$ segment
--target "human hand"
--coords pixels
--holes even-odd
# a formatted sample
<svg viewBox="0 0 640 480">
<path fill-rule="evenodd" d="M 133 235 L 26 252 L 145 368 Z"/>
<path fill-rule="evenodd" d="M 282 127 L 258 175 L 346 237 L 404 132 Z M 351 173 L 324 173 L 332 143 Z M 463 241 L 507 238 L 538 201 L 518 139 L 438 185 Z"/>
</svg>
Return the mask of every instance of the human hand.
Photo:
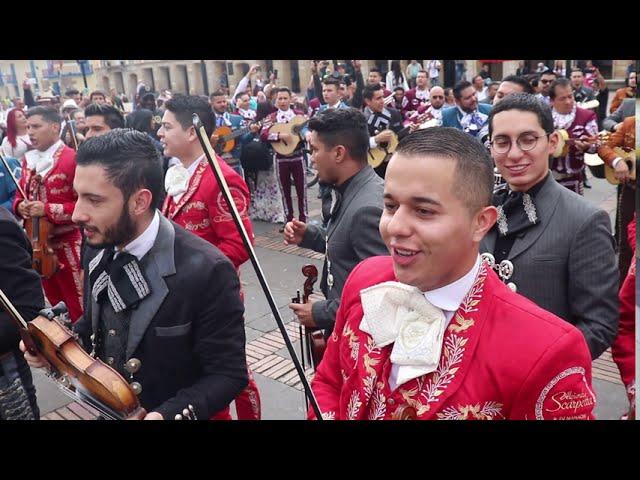
<svg viewBox="0 0 640 480">
<path fill-rule="evenodd" d="M 621 182 L 624 183 L 628 182 L 629 178 L 629 168 L 624 160 L 619 160 L 614 170 L 614 174 L 616 179 Z"/>
<path fill-rule="evenodd" d="M 293 311 L 296 316 L 298 321 L 303 325 L 307 327 L 316 327 L 317 325 L 313 319 L 312 310 L 312 305 L 314 302 L 310 301 L 307 303 L 302 304 L 294 303 L 290 303 L 289 308 Z"/>
<path fill-rule="evenodd" d="M 44 203 L 40 201 L 32 201 L 34 202 L 30 202 L 29 209 L 29 215 L 32 217 L 43 217 L 45 214 L 44 207 Z"/>
<path fill-rule="evenodd" d="M 292 245 L 293 244 L 298 245 L 301 243 L 306 232 L 307 227 L 306 223 L 300 221 L 296 219 L 294 219 L 285 225 L 283 236 L 284 236 L 284 243 L 288 245 Z"/>
<path fill-rule="evenodd" d="M 45 357 L 38 353 L 34 355 L 28 352 L 25 345 L 22 339 L 19 344 L 19 349 L 24 353 L 24 357 L 30 367 L 35 368 L 50 368 L 50 364 Z"/>
</svg>

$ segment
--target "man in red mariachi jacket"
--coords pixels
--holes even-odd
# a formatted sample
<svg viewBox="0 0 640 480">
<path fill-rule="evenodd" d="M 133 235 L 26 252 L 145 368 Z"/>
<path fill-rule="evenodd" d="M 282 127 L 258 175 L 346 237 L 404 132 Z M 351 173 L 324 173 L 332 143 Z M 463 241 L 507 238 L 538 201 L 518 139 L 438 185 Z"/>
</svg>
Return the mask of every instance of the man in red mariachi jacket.
<svg viewBox="0 0 640 480">
<path fill-rule="evenodd" d="M 430 99 L 430 93 L 428 75 L 426 71 L 420 70 L 416 78 L 416 87 L 407 91 L 405 96 L 408 102 L 402 112 L 404 117 L 406 118 L 414 111 L 418 111 L 420 107 L 428 106 Z"/>
<path fill-rule="evenodd" d="M 638 260 L 636 254 L 636 215 L 628 225 L 628 243 L 632 246 L 633 256 L 627 275 L 622 284 L 619 292 L 620 312 L 618 332 L 615 340 L 611 347 L 612 358 L 618 367 L 622 381 L 626 389 L 630 405 L 630 409 L 626 417 L 630 419 L 635 419 L 635 400 L 636 396 L 635 367 L 636 361 L 635 348 L 636 272 Z"/>
<path fill-rule="evenodd" d="M 55 109 L 50 107 L 34 107 L 27 112 L 27 130 L 34 149 L 26 153 L 22 160 L 22 171 L 20 184 L 28 198 L 24 198 L 18 189 L 13 205 L 14 211 L 22 218 L 43 217 L 53 224 L 53 234 L 50 242 L 59 263 L 59 270 L 48 279 L 43 279 L 43 285 L 46 296 L 52 305 L 64 300 L 68 308 L 70 317 L 74 323 L 82 314 L 82 279 L 80 261 L 80 249 L 81 237 L 79 229 L 72 223 L 71 218 L 77 197 L 73 187 L 76 166 L 74 150 L 64 145 L 60 138 L 61 117 Z"/>
<path fill-rule="evenodd" d="M 595 142 L 588 142 L 589 137 L 594 138 L 598 132 L 597 116 L 595 112 L 577 107 L 570 81 L 564 77 L 554 81 L 550 86 L 549 96 L 551 103 L 555 129 L 566 130 L 571 141 L 566 155 L 553 159 L 552 170 L 554 177 L 559 183 L 580 195 L 584 194 L 585 169 L 584 158 L 585 153 L 596 153 L 597 146 Z"/>
<path fill-rule="evenodd" d="M 180 158 L 181 165 L 175 165 L 168 170 L 165 179 L 165 186 L 167 193 L 162 209 L 162 214 L 187 230 L 207 240 L 221 250 L 231 261 L 237 269 L 248 260 L 249 255 L 238 232 L 217 181 L 207 161 L 192 124 L 192 113 L 198 113 L 208 135 L 212 134 L 214 127 L 213 113 L 207 101 L 196 96 L 176 95 L 165 104 L 165 111 L 158 134 L 164 146 L 164 155 Z M 248 207 L 250 203 L 249 193 L 246 183 L 226 162 L 218 157 L 219 164 L 249 237 L 253 240 L 253 230 L 248 214 Z M 260 400 L 257 386 L 249 371 L 249 385 L 235 400 L 239 419 L 260 419 Z M 215 419 L 231 419 L 228 408 L 216 415 Z"/>
<path fill-rule="evenodd" d="M 479 242 L 496 221 L 497 210 L 492 204 L 493 163 L 482 145 L 464 133 L 448 127 L 420 130 L 402 140 L 387 169 L 380 232 L 392 256 L 367 258 L 353 270 L 344 288 L 335 328 L 312 385 L 324 418 L 347 419 L 392 419 L 407 416 L 420 419 L 592 419 L 595 397 L 591 387 L 591 357 L 583 335 L 572 325 L 545 311 L 507 287 L 479 256 Z"/>
</svg>

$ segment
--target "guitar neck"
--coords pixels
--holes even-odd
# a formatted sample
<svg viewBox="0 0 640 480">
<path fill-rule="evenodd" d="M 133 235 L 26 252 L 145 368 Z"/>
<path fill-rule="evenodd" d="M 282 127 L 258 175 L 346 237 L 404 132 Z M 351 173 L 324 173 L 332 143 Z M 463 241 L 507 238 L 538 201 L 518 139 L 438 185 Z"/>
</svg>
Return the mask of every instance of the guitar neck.
<svg viewBox="0 0 640 480">
<path fill-rule="evenodd" d="M 228 135 L 224 136 L 221 140 L 226 141 L 237 138 L 249 132 L 250 131 L 250 127 L 245 127 L 243 128 L 235 131 Z"/>
</svg>

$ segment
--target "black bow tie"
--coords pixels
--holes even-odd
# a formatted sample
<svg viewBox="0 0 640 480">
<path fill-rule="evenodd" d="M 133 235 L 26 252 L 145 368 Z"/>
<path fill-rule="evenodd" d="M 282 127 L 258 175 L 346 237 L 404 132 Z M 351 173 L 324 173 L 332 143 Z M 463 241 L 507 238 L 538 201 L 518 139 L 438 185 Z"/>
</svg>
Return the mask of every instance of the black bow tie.
<svg viewBox="0 0 640 480">
<path fill-rule="evenodd" d="M 108 298 L 115 312 L 117 313 L 127 309 L 137 307 L 139 302 L 152 292 L 136 257 L 126 252 L 122 252 L 114 259 L 115 250 L 104 250 L 89 263 L 89 277 L 92 288 L 92 297 L 100 304 Z"/>
<path fill-rule="evenodd" d="M 494 206 L 498 207 L 498 217 L 496 225 L 500 236 L 505 236 L 517 233 L 527 229 L 536 224 L 539 220 L 535 206 L 534 199 L 530 194 L 517 191 L 510 191 L 507 187 L 494 194 L 493 201 Z"/>
</svg>

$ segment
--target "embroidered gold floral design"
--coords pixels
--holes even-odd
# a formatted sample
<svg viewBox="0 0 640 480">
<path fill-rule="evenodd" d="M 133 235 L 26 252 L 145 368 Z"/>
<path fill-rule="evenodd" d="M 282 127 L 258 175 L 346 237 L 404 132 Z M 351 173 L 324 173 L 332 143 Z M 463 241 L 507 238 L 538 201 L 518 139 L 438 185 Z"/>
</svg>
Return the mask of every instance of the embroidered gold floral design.
<svg viewBox="0 0 640 480">
<path fill-rule="evenodd" d="M 191 222 L 187 222 L 184 227 L 186 230 L 193 231 L 205 229 L 209 227 L 210 223 L 209 219 L 203 219 L 201 222 L 197 223 Z"/>
<path fill-rule="evenodd" d="M 65 173 L 56 173 L 47 177 L 47 181 L 48 183 L 52 183 L 58 180 L 62 181 L 66 181 L 68 177 Z"/>
<path fill-rule="evenodd" d="M 335 420 L 335 412 L 333 411 L 327 411 L 329 412 L 322 413 L 322 416 L 323 420 Z"/>
<path fill-rule="evenodd" d="M 72 188 L 68 185 L 63 186 L 65 187 L 59 188 L 52 188 L 50 189 L 50 193 L 53 195 L 59 195 L 70 191 L 71 189 Z"/>
<path fill-rule="evenodd" d="M 347 338 L 349 347 L 351 352 L 350 355 L 353 360 L 357 361 L 359 349 L 359 345 L 357 336 L 350 327 L 346 325 L 343 331 L 343 336 Z"/>
<path fill-rule="evenodd" d="M 347 420 L 354 420 L 357 416 L 362 403 L 360 399 L 358 391 L 354 390 L 350 398 L 347 408 Z"/>
<path fill-rule="evenodd" d="M 206 206 L 204 202 L 200 201 L 194 201 L 196 202 L 191 202 L 187 204 L 183 207 L 183 212 L 186 213 L 191 210 L 193 209 L 201 211 L 206 210 Z"/>
<path fill-rule="evenodd" d="M 504 418 L 502 411 L 503 404 L 493 401 L 489 401 L 480 406 L 480 402 L 474 405 L 458 405 L 458 407 L 449 407 L 436 414 L 439 419 L 450 420 L 465 420 L 469 419 L 484 420 L 492 420 L 498 418 Z"/>
</svg>

